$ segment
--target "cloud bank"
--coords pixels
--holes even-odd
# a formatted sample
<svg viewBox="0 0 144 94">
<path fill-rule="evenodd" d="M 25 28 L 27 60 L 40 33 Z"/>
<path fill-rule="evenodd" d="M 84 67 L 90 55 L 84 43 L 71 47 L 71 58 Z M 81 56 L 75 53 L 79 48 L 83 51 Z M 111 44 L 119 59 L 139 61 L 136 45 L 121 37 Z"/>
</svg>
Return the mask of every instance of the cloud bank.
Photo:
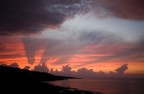
<svg viewBox="0 0 144 94">
<path fill-rule="evenodd" d="M 110 15 L 115 17 L 127 19 L 143 19 L 144 16 L 143 7 L 144 2 L 142 1 L 137 2 L 137 0 L 108 0 L 110 1 L 104 0 L 68 0 L 70 1 L 64 0 L 32 0 L 28 1 L 22 0 L 21 1 L 17 0 L 12 0 L 14 1 L 8 0 L 1 0 L 0 3 L 1 8 L 0 9 L 1 13 L 0 21 L 1 19 L 0 26 L 0 35 L 22 34 L 26 34 L 35 33 L 47 28 L 50 26 L 56 26 L 62 23 L 66 18 L 71 17 L 78 13 L 86 13 L 92 11 L 96 14 L 100 16 L 98 17 L 108 16 Z"/>
</svg>

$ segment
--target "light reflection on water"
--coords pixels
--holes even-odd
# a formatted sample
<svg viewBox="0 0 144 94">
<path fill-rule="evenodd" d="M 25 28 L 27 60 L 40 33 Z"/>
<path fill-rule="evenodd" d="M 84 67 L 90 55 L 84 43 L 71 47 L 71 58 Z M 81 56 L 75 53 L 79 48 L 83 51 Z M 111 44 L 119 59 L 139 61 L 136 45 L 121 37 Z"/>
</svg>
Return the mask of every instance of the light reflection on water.
<svg viewBox="0 0 144 94">
<path fill-rule="evenodd" d="M 144 94 L 144 80 L 142 79 L 68 79 L 70 80 L 65 80 L 61 81 L 49 82 L 52 84 L 65 87 L 76 88 L 82 90 L 84 90 L 94 92 L 103 92 L 105 94 Z"/>
</svg>

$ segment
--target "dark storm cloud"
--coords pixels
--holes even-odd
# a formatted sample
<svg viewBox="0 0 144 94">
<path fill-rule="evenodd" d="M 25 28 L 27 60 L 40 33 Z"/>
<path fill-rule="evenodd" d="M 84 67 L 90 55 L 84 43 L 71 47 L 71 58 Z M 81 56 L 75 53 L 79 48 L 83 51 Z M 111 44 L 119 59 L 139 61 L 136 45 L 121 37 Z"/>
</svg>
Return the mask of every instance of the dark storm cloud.
<svg viewBox="0 0 144 94">
<path fill-rule="evenodd" d="M 136 1 L 138 0 L 119 0 L 118 4 L 120 4 L 119 7 L 119 11 L 120 9 L 121 13 L 120 15 L 117 11 L 115 14 L 117 13 L 118 14 L 121 16 L 128 18 L 139 19 L 144 19 L 144 10 L 143 12 L 144 6 L 144 1 L 142 0 Z"/>
<path fill-rule="evenodd" d="M 93 8 L 89 6 L 94 6 L 93 10 L 94 9 L 101 12 L 103 13 L 101 14 L 106 13 L 102 11 L 103 9 L 113 14 L 118 17 L 129 18 L 139 19 L 143 19 L 144 17 L 144 11 L 143 13 L 144 5 L 144 1 L 140 0 L 141 1 L 133 0 L 27 0 L 29 1 L 21 0 L 1 0 L 0 3 L 0 35 L 8 35 L 17 33 L 19 34 L 24 33 L 28 34 L 31 33 L 35 33 L 42 30 L 46 28 L 50 25 L 57 25 L 64 21 L 66 15 L 65 15 L 67 12 L 72 13 L 70 12 L 78 13 L 73 11 L 81 11 L 79 12 L 85 11 L 85 7 L 88 8 Z M 53 6 L 57 5 L 56 11 L 52 8 L 50 12 L 50 9 L 49 8 L 53 7 L 55 7 Z M 90 12 L 93 9 L 89 9 Z M 91 2 L 93 3 L 88 3 Z M 65 10 L 67 11 L 62 11 Z"/>
<path fill-rule="evenodd" d="M 60 14 L 61 13 L 56 13 L 48 11 L 48 7 L 59 2 L 56 0 L 27 0 L 29 1 L 23 0 L 1 0 L 0 3 L 0 35 L 6 35 L 18 33 L 27 33 L 25 34 L 33 33 L 37 32 L 49 26 L 50 25 L 56 25 L 61 23 L 64 19 L 64 15 Z"/>
<path fill-rule="evenodd" d="M 144 8 L 144 1 L 142 0 L 137 1 L 139 0 L 89 0 L 94 2 L 96 3 L 93 3 L 95 7 L 98 7 L 99 9 L 98 11 L 96 8 L 97 12 L 104 14 L 103 13 L 102 11 L 110 11 L 108 12 L 114 16 L 122 18 L 135 19 L 144 19 L 144 10 L 143 12 Z M 87 0 L 82 0 L 85 1 L 89 1 Z"/>
</svg>

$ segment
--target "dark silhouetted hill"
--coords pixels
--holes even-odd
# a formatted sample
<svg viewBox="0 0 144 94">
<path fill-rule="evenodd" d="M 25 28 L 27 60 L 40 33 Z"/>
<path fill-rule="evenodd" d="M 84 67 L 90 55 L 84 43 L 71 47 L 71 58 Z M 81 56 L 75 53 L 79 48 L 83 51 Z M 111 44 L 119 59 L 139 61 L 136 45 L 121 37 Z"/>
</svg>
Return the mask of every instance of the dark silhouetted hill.
<svg viewBox="0 0 144 94">
<path fill-rule="evenodd" d="M 48 73 L 37 72 L 31 71 L 15 68 L 8 67 L 4 66 L 0 66 L 0 93 L 5 94 L 11 93 L 12 94 L 26 94 L 30 93 L 43 94 L 43 93 L 50 94 L 84 94 L 92 94 L 91 92 L 79 90 L 70 88 L 62 87 L 57 86 L 49 84 L 48 81 L 63 80 L 71 78 L 71 77 L 56 76 Z M 102 94 L 100 93 L 95 93 L 98 94 Z"/>
<path fill-rule="evenodd" d="M 16 81 L 14 80 L 19 81 L 49 81 L 62 80 L 67 79 L 72 77 L 70 77 L 57 76 L 47 73 L 38 72 L 26 70 L 15 68 L 3 66 L 0 66 L 0 80 L 6 80 L 10 81 L 11 80 Z"/>
</svg>

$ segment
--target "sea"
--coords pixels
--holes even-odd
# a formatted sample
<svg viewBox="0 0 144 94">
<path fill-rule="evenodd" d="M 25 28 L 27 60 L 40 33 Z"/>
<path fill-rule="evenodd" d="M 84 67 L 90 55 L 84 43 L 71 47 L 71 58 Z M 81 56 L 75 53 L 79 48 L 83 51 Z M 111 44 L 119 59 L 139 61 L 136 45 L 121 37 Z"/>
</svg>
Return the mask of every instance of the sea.
<svg viewBox="0 0 144 94">
<path fill-rule="evenodd" d="M 128 79 L 124 78 L 126 79 L 122 78 L 124 79 L 71 79 L 58 81 L 50 82 L 50 84 L 51 84 L 64 87 L 75 88 L 79 90 L 83 90 L 93 92 L 91 93 L 96 94 L 96 92 L 101 92 L 103 94 L 144 94 L 144 79 L 134 79 L 126 78 Z"/>
</svg>

